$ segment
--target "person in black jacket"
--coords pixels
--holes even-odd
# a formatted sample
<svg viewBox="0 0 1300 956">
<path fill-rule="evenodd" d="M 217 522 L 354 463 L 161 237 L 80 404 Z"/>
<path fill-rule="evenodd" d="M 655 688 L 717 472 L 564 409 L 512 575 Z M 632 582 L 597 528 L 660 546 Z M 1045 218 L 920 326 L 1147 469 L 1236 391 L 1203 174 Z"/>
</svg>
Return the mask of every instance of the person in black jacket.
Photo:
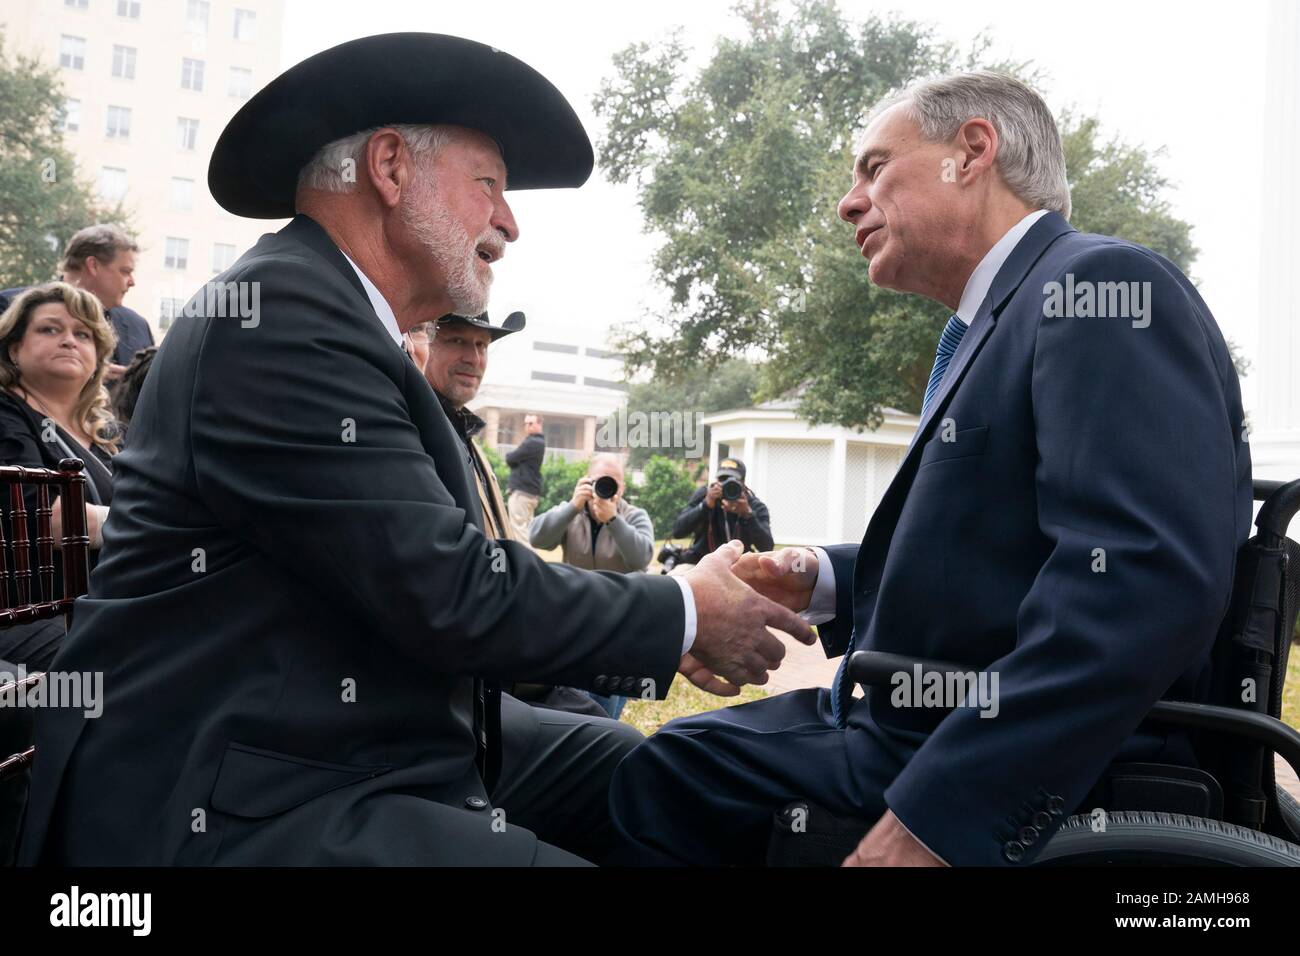
<svg viewBox="0 0 1300 956">
<path fill-rule="evenodd" d="M 118 432 L 102 382 L 116 342 L 96 296 L 62 282 L 35 287 L 20 295 L 0 317 L 0 465 L 57 468 L 61 459 L 78 458 L 84 462 L 91 568 L 98 558 L 102 526 L 112 499 L 112 457 L 118 449 Z M 65 634 L 62 620 L 47 620 L 0 629 L 0 658 L 37 670 L 47 669 Z M 34 537 L 37 490 L 28 484 L 25 488 L 29 535 Z M 53 536 L 57 545 L 62 536 L 61 511 L 56 500 L 53 504 Z M 53 594 L 40 596 L 47 600 L 62 593 L 61 563 L 56 560 Z M 5 536 L 13 540 L 6 516 Z"/>
<path fill-rule="evenodd" d="M 768 507 L 745 485 L 746 465 L 738 459 L 728 458 L 720 462 L 716 477 L 709 485 L 697 488 L 676 520 L 672 530 L 672 537 L 693 536 L 692 544 L 683 554 L 676 567 L 683 567 L 698 563 L 701 559 L 729 541 L 740 540 L 746 550 L 768 551 L 773 548 Z M 744 491 L 735 499 L 724 496 L 724 486 L 729 482 L 738 482 Z"/>
<path fill-rule="evenodd" d="M 37 758 L 17 862 L 59 865 L 531 865 L 599 860 L 610 844 L 608 782 L 632 735 L 616 721 L 531 709 L 500 693 L 501 683 L 530 680 L 610 692 L 613 678 L 662 699 L 679 670 L 699 686 L 734 697 L 739 683 L 764 682 L 785 651 L 767 625 L 816 640 L 806 623 L 729 574 L 738 553 L 718 553 L 681 578 L 596 573 L 545 562 L 521 543 L 487 537 L 464 442 L 403 344 L 403 333 L 434 316 L 485 312 L 493 265 L 518 234 L 505 188 L 577 186 L 592 172 L 592 149 L 574 111 L 546 78 L 506 53 L 462 38 L 409 32 L 354 39 L 296 64 L 241 108 L 217 141 L 207 183 L 228 213 L 293 221 L 260 241 L 189 303 L 156 355 L 134 412 L 129 446 L 115 462 L 115 495 L 103 554 L 55 664 L 61 671 L 103 673 L 102 717 L 90 719 L 74 708 L 44 708 L 35 716 Z"/>
<path fill-rule="evenodd" d="M 511 469 L 508 485 L 508 505 L 509 519 L 518 536 L 517 541 L 529 542 L 531 524 L 542 490 L 541 469 L 545 453 L 542 416 L 538 414 L 528 414 L 524 420 L 525 439 L 505 457 Z"/>
</svg>

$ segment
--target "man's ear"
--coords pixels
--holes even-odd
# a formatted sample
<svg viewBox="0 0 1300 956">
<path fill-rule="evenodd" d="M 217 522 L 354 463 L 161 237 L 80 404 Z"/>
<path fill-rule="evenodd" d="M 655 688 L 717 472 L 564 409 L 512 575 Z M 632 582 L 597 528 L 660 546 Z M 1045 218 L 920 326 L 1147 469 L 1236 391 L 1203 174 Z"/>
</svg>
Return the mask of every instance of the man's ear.
<svg viewBox="0 0 1300 956">
<path fill-rule="evenodd" d="M 959 176 L 964 180 L 968 178 L 972 179 L 983 175 L 993 168 L 1000 141 L 996 130 L 988 120 L 983 118 L 973 118 L 962 124 L 956 136 L 956 145 L 961 153 L 959 164 Z"/>
<path fill-rule="evenodd" d="M 390 127 L 378 131 L 368 139 L 364 152 L 365 174 L 383 204 L 388 208 L 395 208 L 400 201 L 403 190 L 409 189 L 413 172 L 411 155 L 399 133 Z"/>
</svg>

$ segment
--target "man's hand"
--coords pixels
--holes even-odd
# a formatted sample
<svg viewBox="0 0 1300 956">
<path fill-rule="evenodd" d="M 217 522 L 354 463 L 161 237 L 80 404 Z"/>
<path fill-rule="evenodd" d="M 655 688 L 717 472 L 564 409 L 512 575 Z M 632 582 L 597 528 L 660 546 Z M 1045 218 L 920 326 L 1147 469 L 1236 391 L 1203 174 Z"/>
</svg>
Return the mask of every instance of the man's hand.
<svg viewBox="0 0 1300 956">
<path fill-rule="evenodd" d="M 576 482 L 573 496 L 570 502 L 574 509 L 579 512 L 583 511 L 587 502 L 592 501 L 594 497 L 593 482 L 589 476 L 584 476 Z"/>
<path fill-rule="evenodd" d="M 726 697 L 735 696 L 740 693 L 740 686 L 720 679 L 714 673 L 691 654 L 687 653 L 681 659 L 678 671 L 698 687 L 714 695 Z"/>
<path fill-rule="evenodd" d="M 607 523 L 613 519 L 617 512 L 617 499 L 604 499 L 597 496 L 590 499 L 589 510 L 593 517 L 602 524 Z"/>
<path fill-rule="evenodd" d="M 808 548 L 785 548 L 780 551 L 744 554 L 732 568 L 733 573 L 757 592 L 795 612 L 807 610 L 819 572 L 817 554 Z"/>
<path fill-rule="evenodd" d="M 119 380 L 128 370 L 126 366 L 110 362 L 106 365 L 103 380 L 106 384 Z"/>
<path fill-rule="evenodd" d="M 710 689 L 715 685 L 701 674 L 699 664 L 715 678 L 720 677 L 736 685 L 767 683 L 768 671 L 777 667 L 785 652 L 784 644 L 766 629 L 770 626 L 786 632 L 805 644 L 814 644 L 815 637 L 809 625 L 791 611 L 764 597 L 740 581 L 730 570 L 742 553 L 743 545 L 732 540 L 705 557 L 684 576 L 692 590 L 697 612 L 697 633 L 690 654 L 695 664 L 683 663 L 684 672 L 698 686 Z"/>
<path fill-rule="evenodd" d="M 703 502 L 706 507 L 711 509 L 715 507 L 722 494 L 722 487 L 721 483 L 715 480 L 709 485 Z"/>
<path fill-rule="evenodd" d="M 876 866 L 899 867 L 940 867 L 948 865 L 928 850 L 907 831 L 891 810 L 887 811 L 862 840 L 855 851 L 843 861 L 842 867 L 869 867 Z"/>
<path fill-rule="evenodd" d="M 746 496 L 744 494 L 739 498 L 731 501 L 724 499 L 722 503 L 723 510 L 729 513 L 736 514 L 743 518 L 749 518 L 753 513 Z"/>
</svg>

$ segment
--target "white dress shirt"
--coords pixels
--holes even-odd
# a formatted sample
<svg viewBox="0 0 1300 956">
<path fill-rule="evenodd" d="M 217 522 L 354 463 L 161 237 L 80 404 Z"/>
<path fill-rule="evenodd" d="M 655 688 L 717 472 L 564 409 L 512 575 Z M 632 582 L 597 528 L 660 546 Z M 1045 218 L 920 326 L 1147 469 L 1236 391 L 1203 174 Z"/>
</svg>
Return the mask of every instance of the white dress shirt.
<svg viewBox="0 0 1300 956">
<path fill-rule="evenodd" d="M 994 279 L 1011 253 L 1028 231 L 1048 211 L 1038 210 L 1025 216 L 1009 230 L 993 245 L 973 271 L 964 288 L 956 314 L 966 325 L 970 325 L 987 295 Z M 805 620 L 814 625 L 826 622 L 835 616 L 836 595 L 834 574 L 822 574 L 829 566 L 829 560 L 823 548 L 812 548 L 818 559 L 818 576 L 809 606 L 802 614 Z"/>
<path fill-rule="evenodd" d="M 384 328 L 400 349 L 404 350 L 404 339 L 393 310 L 377 287 L 347 254 L 340 251 L 356 273 L 376 314 Z M 688 652 L 693 645 L 697 628 L 697 616 L 693 593 L 689 584 L 683 577 L 675 576 L 671 578 L 681 587 L 684 607 L 684 629 L 682 653 Z"/>
</svg>

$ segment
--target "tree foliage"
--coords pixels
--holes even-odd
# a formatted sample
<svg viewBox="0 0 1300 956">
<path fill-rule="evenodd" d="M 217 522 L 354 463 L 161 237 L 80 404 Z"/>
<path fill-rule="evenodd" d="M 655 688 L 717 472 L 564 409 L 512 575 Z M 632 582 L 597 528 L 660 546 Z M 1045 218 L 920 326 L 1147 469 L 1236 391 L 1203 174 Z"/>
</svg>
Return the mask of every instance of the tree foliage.
<svg viewBox="0 0 1300 956">
<path fill-rule="evenodd" d="M 65 145 L 60 127 L 64 116 L 65 102 L 55 69 L 42 67 L 36 59 L 6 49 L 4 36 L 0 32 L 0 286 L 23 285 L 46 281 L 57 275 L 62 250 L 75 231 L 98 222 L 115 222 L 126 226 L 126 217 L 120 206 L 108 207 L 97 200 L 91 187 L 80 180 L 75 159 Z"/>
<path fill-rule="evenodd" d="M 604 81 L 593 105 L 607 126 L 598 146 L 598 162 L 611 181 L 635 183 L 647 229 L 663 238 L 653 261 L 653 275 L 669 294 L 668 314 L 648 318 L 667 325 L 668 335 L 649 335 L 643 322 L 622 328 L 619 343 L 632 369 L 647 368 L 664 388 L 736 356 L 763 360 L 757 399 L 797 392 L 800 413 L 814 422 L 874 426 L 886 406 L 917 411 L 947 311 L 933 302 L 872 287 L 848 226 L 836 219 L 836 204 L 850 184 L 853 140 L 872 105 L 891 90 L 934 72 L 983 67 L 1009 71 L 1031 82 L 1038 77 L 1031 63 L 994 61 L 985 37 L 964 51 L 938 39 L 928 25 L 901 18 L 872 16 L 859 23 L 843 17 L 833 0 L 799 0 L 784 17 L 771 0 L 746 0 L 735 8 L 746 28 L 743 38 L 719 40 L 710 60 L 693 77 L 686 74 L 687 51 L 678 32 L 658 43 L 635 43 L 614 56 L 614 75 Z M 1061 126 L 1074 199 L 1076 228 L 1129 238 L 1150 246 L 1186 270 L 1195 256 L 1189 225 L 1171 216 L 1154 154 L 1103 136 L 1097 119 L 1061 112 Z"/>
</svg>

